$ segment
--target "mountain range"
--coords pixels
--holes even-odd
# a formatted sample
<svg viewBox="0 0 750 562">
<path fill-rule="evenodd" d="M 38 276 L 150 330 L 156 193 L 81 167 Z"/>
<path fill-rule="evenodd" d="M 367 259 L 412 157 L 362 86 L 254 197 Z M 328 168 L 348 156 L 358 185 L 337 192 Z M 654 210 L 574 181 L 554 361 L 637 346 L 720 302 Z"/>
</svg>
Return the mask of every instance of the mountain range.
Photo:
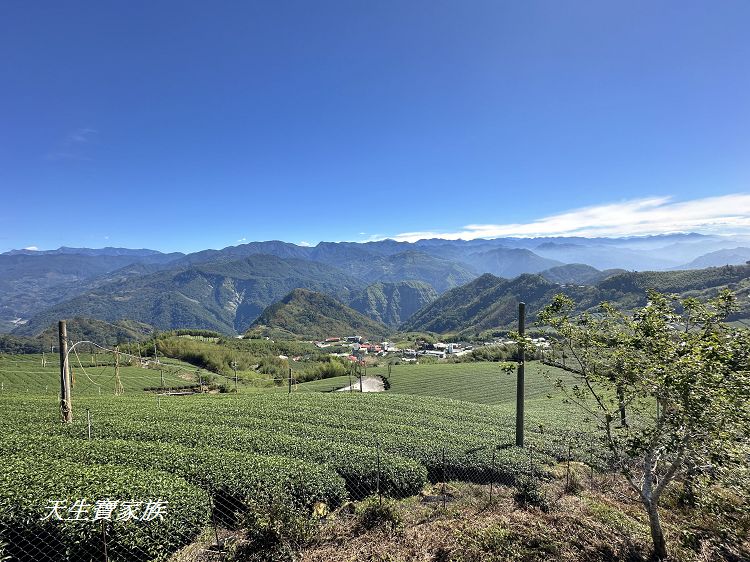
<svg viewBox="0 0 750 562">
<path fill-rule="evenodd" d="M 629 270 L 674 270 L 731 264 L 743 264 L 750 259 L 750 240 L 740 237 L 679 234 L 626 238 L 507 238 L 469 241 L 436 239 L 408 243 L 389 240 L 362 243 L 322 242 L 313 248 L 279 241 L 257 242 L 187 254 L 117 248 L 61 248 L 49 251 L 15 250 L 0 255 L 0 332 L 36 336 L 60 318 L 85 317 L 113 323 L 126 319 L 163 330 L 185 327 L 213 329 L 232 335 L 245 332 L 268 307 L 280 301 L 298 287 L 326 295 L 372 320 L 388 326 L 427 329 L 485 328 L 505 318 L 496 304 L 517 295 L 546 295 L 550 285 L 576 286 L 584 299 L 592 287 L 599 287 Z M 511 285 L 495 289 L 493 311 L 480 320 L 450 321 L 427 313 L 458 289 L 488 284 L 486 273 Z M 468 306 L 467 301 L 447 312 L 458 320 Z M 591 292 L 594 300 L 606 292 Z M 478 299 L 485 305 L 489 296 Z"/>
<path fill-rule="evenodd" d="M 737 295 L 739 309 L 730 319 L 750 318 L 750 264 L 693 270 L 652 272 L 626 272 L 609 275 L 592 284 L 560 283 L 551 281 L 542 274 L 524 274 L 510 280 L 486 274 L 463 286 L 450 290 L 417 312 L 400 327 L 405 331 L 427 331 L 439 333 L 458 333 L 469 337 L 492 329 L 509 329 L 517 327 L 518 303 L 525 302 L 529 324 L 533 324 L 540 309 L 551 301 L 555 294 L 564 293 L 573 299 L 579 311 L 596 309 L 600 302 L 607 301 L 622 309 L 630 309 L 647 305 L 647 290 L 651 289 L 684 297 L 708 298 L 716 295 L 719 289 L 729 288 Z"/>
</svg>

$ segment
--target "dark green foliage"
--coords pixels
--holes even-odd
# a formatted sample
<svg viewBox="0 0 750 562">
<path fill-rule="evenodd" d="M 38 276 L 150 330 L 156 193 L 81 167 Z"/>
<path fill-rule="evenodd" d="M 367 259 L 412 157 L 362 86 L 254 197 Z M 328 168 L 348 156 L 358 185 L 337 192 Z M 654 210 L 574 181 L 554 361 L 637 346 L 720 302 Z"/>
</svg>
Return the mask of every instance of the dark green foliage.
<svg viewBox="0 0 750 562">
<path fill-rule="evenodd" d="M 76 317 L 67 320 L 67 332 L 70 341 L 92 341 L 105 346 L 113 346 L 123 342 L 141 340 L 147 337 L 153 332 L 153 328 L 148 325 L 128 320 L 124 320 L 111 323 L 89 318 Z M 40 334 L 34 337 L 9 334 L 0 335 L 0 352 L 7 353 L 19 353 L 23 354 L 49 352 L 53 346 L 57 348 L 59 344 L 58 325 L 56 321 Z"/>
<path fill-rule="evenodd" d="M 298 553 L 312 542 L 319 533 L 318 518 L 311 514 L 311 510 L 304 510 L 293 506 L 280 495 L 267 501 L 253 501 L 242 519 L 242 528 L 246 529 L 245 542 L 239 545 L 232 559 L 244 562 L 293 562 L 298 559 Z"/>
<path fill-rule="evenodd" d="M 583 264 L 567 264 L 548 269 L 540 273 L 544 278 L 554 283 L 565 284 L 570 284 L 593 285 L 613 275 L 625 273 L 625 270 L 619 269 L 610 269 L 601 271 L 589 265 Z"/>
<path fill-rule="evenodd" d="M 124 500 L 160 500 L 168 502 L 168 516 L 163 519 L 146 522 L 108 522 L 107 527 L 108 548 L 111 559 L 123 559 L 139 561 L 166 560 L 170 554 L 191 541 L 208 521 L 208 497 L 202 490 L 186 483 L 183 479 L 161 472 L 107 465 L 83 465 L 57 459 L 53 456 L 39 455 L 29 457 L 3 455 L 3 469 L 0 473 L 0 542 L 7 541 L 9 554 L 33 553 L 33 562 L 61 560 L 60 553 L 65 553 L 67 560 L 87 560 L 98 557 L 103 550 L 101 525 L 97 523 L 41 520 L 48 512 L 45 507 L 53 500 L 67 501 L 69 505 L 78 500 L 111 499 Z M 30 558 L 21 557 L 24 562 L 32 562 Z"/>
<path fill-rule="evenodd" d="M 549 504 L 545 493 L 538 478 L 530 476 L 521 476 L 515 480 L 515 489 L 514 500 L 518 506 L 524 508 L 535 507 L 540 509 L 545 512 L 549 510 Z"/>
<path fill-rule="evenodd" d="M 367 338 L 384 338 L 388 332 L 387 327 L 368 318 L 324 294 L 302 289 L 295 289 L 280 301 L 263 311 L 251 328 L 252 333 L 266 329 L 281 329 L 299 338 L 310 339 L 323 339 L 334 336 L 343 337 L 350 335 L 361 335 Z"/>
<path fill-rule="evenodd" d="M 377 528 L 384 528 L 392 532 L 398 528 L 402 521 L 398 505 L 395 501 L 387 498 L 380 498 L 377 496 L 371 496 L 357 505 L 356 510 L 356 525 L 359 531 L 367 531 Z"/>
<path fill-rule="evenodd" d="M 512 327 L 517 320 L 518 301 L 527 302 L 527 312 L 531 315 L 542 306 L 546 298 L 561 290 L 559 286 L 550 282 L 538 275 L 524 274 L 512 280 L 501 279 L 488 273 L 470 283 L 447 292 L 431 304 L 416 313 L 402 328 L 406 330 L 421 331 L 431 331 L 440 333 L 465 331 L 474 333 L 494 327 Z M 593 289 L 576 288 L 572 291 L 580 297 L 585 297 L 588 292 L 593 293 Z"/>
<path fill-rule="evenodd" d="M 0 334 L 0 353 L 19 354 L 41 353 L 45 348 L 40 339 L 22 336 L 16 336 L 8 334 Z M 51 348 L 47 347 L 48 351 Z"/>
<path fill-rule="evenodd" d="M 533 323 L 539 310 L 558 293 L 566 294 L 574 300 L 581 311 L 593 309 L 602 301 L 610 302 L 625 310 L 646 305 L 648 289 L 688 296 L 714 297 L 721 288 L 729 287 L 743 295 L 750 293 L 750 266 L 744 265 L 686 271 L 628 272 L 610 275 L 594 285 L 559 284 L 549 281 L 542 275 L 522 275 L 510 281 L 487 274 L 466 285 L 449 291 L 415 314 L 401 328 L 407 330 L 460 333 L 468 336 L 496 328 L 512 329 L 516 327 L 518 302 L 525 301 L 527 306 L 527 325 Z M 742 307 L 729 319 L 750 317 L 750 306 L 744 301 Z"/>
<path fill-rule="evenodd" d="M 329 471 L 315 465 L 287 457 L 256 455 L 205 447 L 186 447 L 175 444 L 150 441 L 140 442 L 114 439 L 108 440 L 97 439 L 90 441 L 63 436 L 36 437 L 32 440 L 26 434 L 8 433 L 0 446 L 3 456 L 22 453 L 31 458 L 44 457 L 52 450 L 57 458 L 89 465 L 111 464 L 165 471 L 180 477 L 214 495 L 214 500 L 224 508 L 244 509 L 248 501 L 279 496 L 283 493 L 291 505 L 308 509 L 318 500 L 335 507 L 347 497 L 343 480 Z"/>
</svg>

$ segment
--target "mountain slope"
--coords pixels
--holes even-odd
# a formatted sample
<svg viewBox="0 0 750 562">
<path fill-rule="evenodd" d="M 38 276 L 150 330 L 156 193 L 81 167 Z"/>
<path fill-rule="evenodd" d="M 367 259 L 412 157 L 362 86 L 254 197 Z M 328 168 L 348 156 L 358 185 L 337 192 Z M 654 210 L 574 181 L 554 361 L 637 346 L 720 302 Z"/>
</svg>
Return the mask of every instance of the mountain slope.
<svg viewBox="0 0 750 562">
<path fill-rule="evenodd" d="M 448 291 L 431 304 L 417 312 L 401 328 L 406 331 L 461 332 L 477 333 L 487 329 L 499 327 L 511 327 L 517 320 L 518 302 L 527 302 L 527 314 L 532 317 L 561 287 L 537 274 L 525 274 L 511 280 L 502 279 L 490 274 L 485 274 L 468 284 Z M 579 298 L 590 302 L 595 293 L 594 288 L 575 287 L 570 290 Z"/>
<path fill-rule="evenodd" d="M 343 337 L 351 335 L 361 335 L 367 338 L 384 338 L 389 331 L 385 325 L 374 321 L 325 294 L 304 289 L 295 289 L 278 302 L 266 308 L 251 326 L 249 333 L 258 334 L 267 331 L 274 333 L 282 332 L 292 336 L 307 339 L 324 339 L 328 337 Z"/>
<path fill-rule="evenodd" d="M 584 264 L 568 264 L 551 268 L 540 273 L 544 278 L 554 283 L 590 285 L 595 284 L 606 278 L 616 274 L 625 273 L 623 269 L 612 269 L 601 271 L 591 266 Z"/>
<path fill-rule="evenodd" d="M 439 293 L 466 283 L 475 278 L 476 274 L 463 265 L 449 260 L 438 258 L 418 251 L 407 251 L 385 257 L 376 263 L 361 277 L 370 282 L 396 282 L 408 280 L 422 281 L 428 283 Z"/>
<path fill-rule="evenodd" d="M 182 254 L 163 254 L 149 250 L 134 250 L 129 253 L 123 249 L 81 250 L 87 252 L 80 254 L 71 253 L 74 249 L 61 248 L 53 251 L 41 252 L 18 251 L 0 255 L 0 332 L 9 331 L 19 323 L 49 307 L 83 292 L 95 285 L 105 283 L 112 276 L 123 278 L 123 268 L 138 267 L 159 269 L 167 266 Z M 138 275 L 134 270 L 126 275 Z"/>
<path fill-rule="evenodd" d="M 403 281 L 395 283 L 388 283 L 378 282 L 367 287 L 350 302 L 350 307 L 364 315 L 372 319 L 392 327 L 397 326 L 410 317 L 417 311 L 437 298 L 438 294 L 429 284 L 419 281 Z"/>
<path fill-rule="evenodd" d="M 609 276 L 594 285 L 560 284 L 551 282 L 540 275 L 524 274 L 512 280 L 506 280 L 487 274 L 466 285 L 450 290 L 412 316 L 401 328 L 408 331 L 461 332 L 471 334 L 494 328 L 514 328 L 517 321 L 517 305 L 522 301 L 527 304 L 528 326 L 533 323 L 539 310 L 549 302 L 556 293 L 564 293 L 574 299 L 580 310 L 592 309 L 603 301 L 609 301 L 624 310 L 646 305 L 648 289 L 684 296 L 711 297 L 721 288 L 729 288 L 739 295 L 740 310 L 729 319 L 747 318 L 750 314 L 750 304 L 747 297 L 750 292 L 750 265 L 683 271 L 625 272 Z"/>
<path fill-rule="evenodd" d="M 464 261 L 478 271 L 485 273 L 490 273 L 502 277 L 511 278 L 526 273 L 536 273 L 562 264 L 562 262 L 552 259 L 544 258 L 527 249 L 507 248 L 503 247 L 468 255 Z"/>
<path fill-rule="evenodd" d="M 746 247 L 738 247 L 731 249 L 724 249 L 708 253 L 698 257 L 689 263 L 682 266 L 678 269 L 697 269 L 711 267 L 717 267 L 725 265 L 741 265 L 750 261 L 750 248 Z"/>
<path fill-rule="evenodd" d="M 77 317 L 67 320 L 67 333 L 70 342 L 87 341 L 93 341 L 106 346 L 113 346 L 119 343 L 143 339 L 153 333 L 153 327 L 143 324 L 127 320 L 112 323 L 86 318 Z M 53 349 L 57 350 L 59 345 L 58 326 L 56 322 L 34 337 L 12 335 L 14 334 L 0 334 L 0 353 L 39 353 Z M 57 354 L 53 352 L 51 360 L 56 361 Z"/>
<path fill-rule="evenodd" d="M 239 261 L 210 263 L 187 268 L 162 271 L 104 285 L 77 297 L 59 304 L 34 317 L 28 324 L 17 329 L 16 333 L 34 335 L 56 320 L 76 316 L 85 316 L 112 322 L 126 318 L 152 325 L 163 330 L 184 327 L 205 328 L 231 334 L 244 331 L 267 306 L 277 301 L 293 289 L 302 287 L 327 293 L 348 302 L 353 295 L 364 288 L 364 283 L 348 276 L 335 268 L 310 261 L 280 258 L 268 255 L 254 255 Z"/>
</svg>

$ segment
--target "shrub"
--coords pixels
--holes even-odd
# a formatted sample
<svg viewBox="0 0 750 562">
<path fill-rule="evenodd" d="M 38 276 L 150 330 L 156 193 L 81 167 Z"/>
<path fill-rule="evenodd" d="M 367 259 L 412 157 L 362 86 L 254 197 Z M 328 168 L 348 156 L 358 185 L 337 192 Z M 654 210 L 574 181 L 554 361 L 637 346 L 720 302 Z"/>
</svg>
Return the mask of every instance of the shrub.
<svg viewBox="0 0 750 562">
<path fill-rule="evenodd" d="M 526 476 L 522 476 L 516 479 L 515 486 L 516 490 L 514 495 L 514 499 L 517 505 L 523 508 L 536 507 L 545 512 L 549 511 L 549 504 L 540 482 L 537 478 Z"/>
<path fill-rule="evenodd" d="M 402 519 L 398 509 L 398 505 L 394 500 L 388 499 L 380 499 L 376 496 L 371 496 L 363 501 L 357 506 L 356 513 L 356 525 L 359 530 L 370 530 L 378 527 L 385 528 L 393 532 L 396 530 L 401 523 Z"/>
</svg>

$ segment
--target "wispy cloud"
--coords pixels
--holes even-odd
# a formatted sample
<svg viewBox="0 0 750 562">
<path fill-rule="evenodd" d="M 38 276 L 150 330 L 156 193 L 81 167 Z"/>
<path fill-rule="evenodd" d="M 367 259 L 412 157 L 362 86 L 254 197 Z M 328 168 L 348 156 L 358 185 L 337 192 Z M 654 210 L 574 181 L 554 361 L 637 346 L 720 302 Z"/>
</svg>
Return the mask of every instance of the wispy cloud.
<svg viewBox="0 0 750 562">
<path fill-rule="evenodd" d="M 303 240 L 298 243 L 299 246 L 306 247 L 311 247 L 312 245 L 310 242 L 306 241 Z"/>
<path fill-rule="evenodd" d="M 32 251 L 37 251 L 40 249 L 36 246 L 29 246 L 22 249 Z"/>
<path fill-rule="evenodd" d="M 63 139 L 59 141 L 55 148 L 47 154 L 47 159 L 52 160 L 92 160 L 86 149 L 88 145 L 95 141 L 99 131 L 95 129 L 86 127 L 77 129 L 67 134 Z"/>
<path fill-rule="evenodd" d="M 396 240 L 412 242 L 423 238 L 462 239 L 466 240 L 482 238 L 514 237 L 567 236 L 595 237 L 600 236 L 617 237 L 621 236 L 695 232 L 721 234 L 750 233 L 750 194 L 739 193 L 684 201 L 674 201 L 672 197 L 655 197 L 623 201 L 576 209 L 538 219 L 525 223 L 489 224 L 470 224 L 457 231 L 449 232 L 437 230 L 433 231 L 406 232 L 390 237 Z"/>
<path fill-rule="evenodd" d="M 239 239 L 235 242 L 241 244 L 246 242 L 247 240 L 246 236 Z"/>
</svg>

